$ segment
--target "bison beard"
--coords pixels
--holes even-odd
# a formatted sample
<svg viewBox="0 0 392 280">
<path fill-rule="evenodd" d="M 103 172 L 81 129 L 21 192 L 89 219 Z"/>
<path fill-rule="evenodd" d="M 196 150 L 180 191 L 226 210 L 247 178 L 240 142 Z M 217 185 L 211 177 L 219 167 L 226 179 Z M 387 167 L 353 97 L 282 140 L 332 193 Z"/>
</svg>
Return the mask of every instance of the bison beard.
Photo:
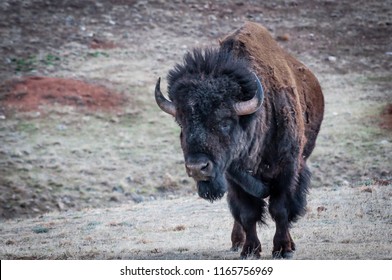
<svg viewBox="0 0 392 280">
<path fill-rule="evenodd" d="M 198 195 L 202 198 L 208 200 L 212 202 L 215 200 L 222 198 L 227 190 L 227 182 L 225 177 L 220 175 L 212 181 L 198 181 L 197 183 Z"/>
<path fill-rule="evenodd" d="M 173 116 L 182 129 L 180 138 L 187 172 L 196 182 L 199 196 L 212 202 L 223 197 L 226 192 L 234 223 L 231 235 L 232 247 L 235 251 L 242 247 L 241 258 L 245 258 L 250 255 L 260 258 L 261 244 L 257 235 L 257 223 L 265 223 L 267 209 L 276 226 L 276 230 L 273 240 L 272 257 L 277 258 L 291 258 L 296 246 L 290 234 L 290 227 L 306 211 L 306 197 L 310 182 L 311 175 L 306 162 L 314 148 L 323 117 L 324 109 L 324 100 L 321 88 L 316 78 L 308 68 L 283 50 L 276 42 L 265 28 L 255 23 L 247 22 L 244 26 L 222 40 L 219 49 L 196 50 L 185 55 L 183 64 L 178 64 L 169 72 L 168 79 L 169 100 L 165 98 L 160 90 L 160 79 L 158 79 L 155 90 L 155 98 L 158 105 L 163 111 Z"/>
</svg>

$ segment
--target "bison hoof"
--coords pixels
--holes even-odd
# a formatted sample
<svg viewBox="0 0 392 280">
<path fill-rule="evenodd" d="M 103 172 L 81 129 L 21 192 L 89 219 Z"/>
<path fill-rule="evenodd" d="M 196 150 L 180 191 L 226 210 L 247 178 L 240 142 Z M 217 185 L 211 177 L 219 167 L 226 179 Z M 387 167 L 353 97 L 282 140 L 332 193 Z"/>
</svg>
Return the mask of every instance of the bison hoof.
<svg viewBox="0 0 392 280">
<path fill-rule="evenodd" d="M 249 259 L 256 260 L 261 258 L 260 254 L 252 254 L 248 255 L 240 255 L 240 259 L 243 260 Z"/>
<path fill-rule="evenodd" d="M 276 251 L 272 252 L 272 258 L 275 259 L 281 259 L 282 257 L 281 252 L 279 251 Z"/>
<path fill-rule="evenodd" d="M 285 252 L 279 251 L 276 251 L 272 252 L 272 258 L 275 259 L 292 259 L 294 255 L 294 251 L 289 251 Z"/>
<path fill-rule="evenodd" d="M 246 259 L 255 260 L 259 260 L 261 258 L 260 254 L 254 254 L 250 255 L 241 255 L 240 258 L 242 260 L 248 260 Z"/>
<path fill-rule="evenodd" d="M 283 252 L 282 256 L 283 256 L 284 259 L 292 259 L 294 256 L 294 251 L 286 251 L 288 252 Z"/>
<path fill-rule="evenodd" d="M 241 252 L 240 257 L 242 259 L 260 259 L 261 257 L 261 253 L 260 255 L 261 250 L 254 250 L 250 252 L 248 251 L 247 253 L 243 252 Z"/>
<path fill-rule="evenodd" d="M 238 252 L 240 248 L 240 246 L 232 246 L 230 249 L 230 251 L 234 252 Z"/>
</svg>

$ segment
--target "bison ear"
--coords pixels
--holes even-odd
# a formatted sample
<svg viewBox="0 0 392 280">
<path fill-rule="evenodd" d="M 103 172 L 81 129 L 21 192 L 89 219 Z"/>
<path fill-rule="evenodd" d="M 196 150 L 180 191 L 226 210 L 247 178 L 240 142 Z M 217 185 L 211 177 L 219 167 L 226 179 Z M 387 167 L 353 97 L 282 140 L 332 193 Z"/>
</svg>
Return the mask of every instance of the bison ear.
<svg viewBox="0 0 392 280">
<path fill-rule="evenodd" d="M 238 116 L 248 115 L 253 113 L 257 111 L 261 106 L 263 102 L 264 98 L 264 93 L 262 85 L 259 79 L 255 73 L 253 73 L 257 87 L 257 89 L 253 98 L 251 99 L 246 101 L 238 102 L 234 105 L 234 109 Z"/>
<path fill-rule="evenodd" d="M 161 78 L 159 76 L 155 89 L 155 99 L 160 109 L 169 114 L 175 117 L 176 115 L 176 109 L 173 103 L 165 98 L 160 89 L 160 82 Z"/>
</svg>

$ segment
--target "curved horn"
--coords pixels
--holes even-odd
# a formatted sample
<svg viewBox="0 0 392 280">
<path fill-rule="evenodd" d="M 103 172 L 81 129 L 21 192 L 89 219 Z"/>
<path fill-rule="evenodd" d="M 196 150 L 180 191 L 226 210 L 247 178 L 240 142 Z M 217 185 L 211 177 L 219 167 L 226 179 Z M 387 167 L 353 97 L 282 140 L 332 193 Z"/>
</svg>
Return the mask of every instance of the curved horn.
<svg viewBox="0 0 392 280">
<path fill-rule="evenodd" d="M 161 78 L 159 76 L 155 89 L 155 99 L 160 109 L 169 114 L 173 116 L 177 115 L 176 114 L 176 109 L 173 103 L 166 99 L 163 95 L 160 89 L 160 82 Z"/>
<path fill-rule="evenodd" d="M 257 84 L 257 89 L 255 94 L 253 98 L 249 100 L 240 102 L 238 102 L 234 105 L 234 109 L 239 116 L 248 115 L 253 113 L 257 111 L 261 106 L 263 102 L 264 97 L 264 93 L 263 88 L 259 79 L 255 73 L 253 73 L 255 80 Z"/>
</svg>

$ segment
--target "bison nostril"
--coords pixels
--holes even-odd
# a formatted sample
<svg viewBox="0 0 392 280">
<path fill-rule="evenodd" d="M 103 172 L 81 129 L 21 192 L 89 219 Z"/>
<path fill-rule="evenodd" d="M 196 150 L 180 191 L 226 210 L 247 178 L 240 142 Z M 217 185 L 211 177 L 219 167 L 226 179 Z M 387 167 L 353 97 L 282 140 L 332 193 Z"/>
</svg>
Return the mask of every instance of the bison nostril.
<svg viewBox="0 0 392 280">
<path fill-rule="evenodd" d="M 189 176 L 194 178 L 197 180 L 206 180 L 211 174 L 212 167 L 212 163 L 208 160 L 204 161 L 194 162 L 187 162 L 186 165 L 186 170 Z"/>
<path fill-rule="evenodd" d="M 204 171 L 207 169 L 209 164 L 207 163 L 199 163 L 195 164 L 186 164 L 186 166 L 187 170 L 188 170 L 193 173 L 193 172 L 197 172 Z"/>
<path fill-rule="evenodd" d="M 209 163 L 208 162 L 203 164 L 202 163 L 200 170 L 203 171 L 207 171 L 208 167 L 209 167 Z"/>
</svg>

